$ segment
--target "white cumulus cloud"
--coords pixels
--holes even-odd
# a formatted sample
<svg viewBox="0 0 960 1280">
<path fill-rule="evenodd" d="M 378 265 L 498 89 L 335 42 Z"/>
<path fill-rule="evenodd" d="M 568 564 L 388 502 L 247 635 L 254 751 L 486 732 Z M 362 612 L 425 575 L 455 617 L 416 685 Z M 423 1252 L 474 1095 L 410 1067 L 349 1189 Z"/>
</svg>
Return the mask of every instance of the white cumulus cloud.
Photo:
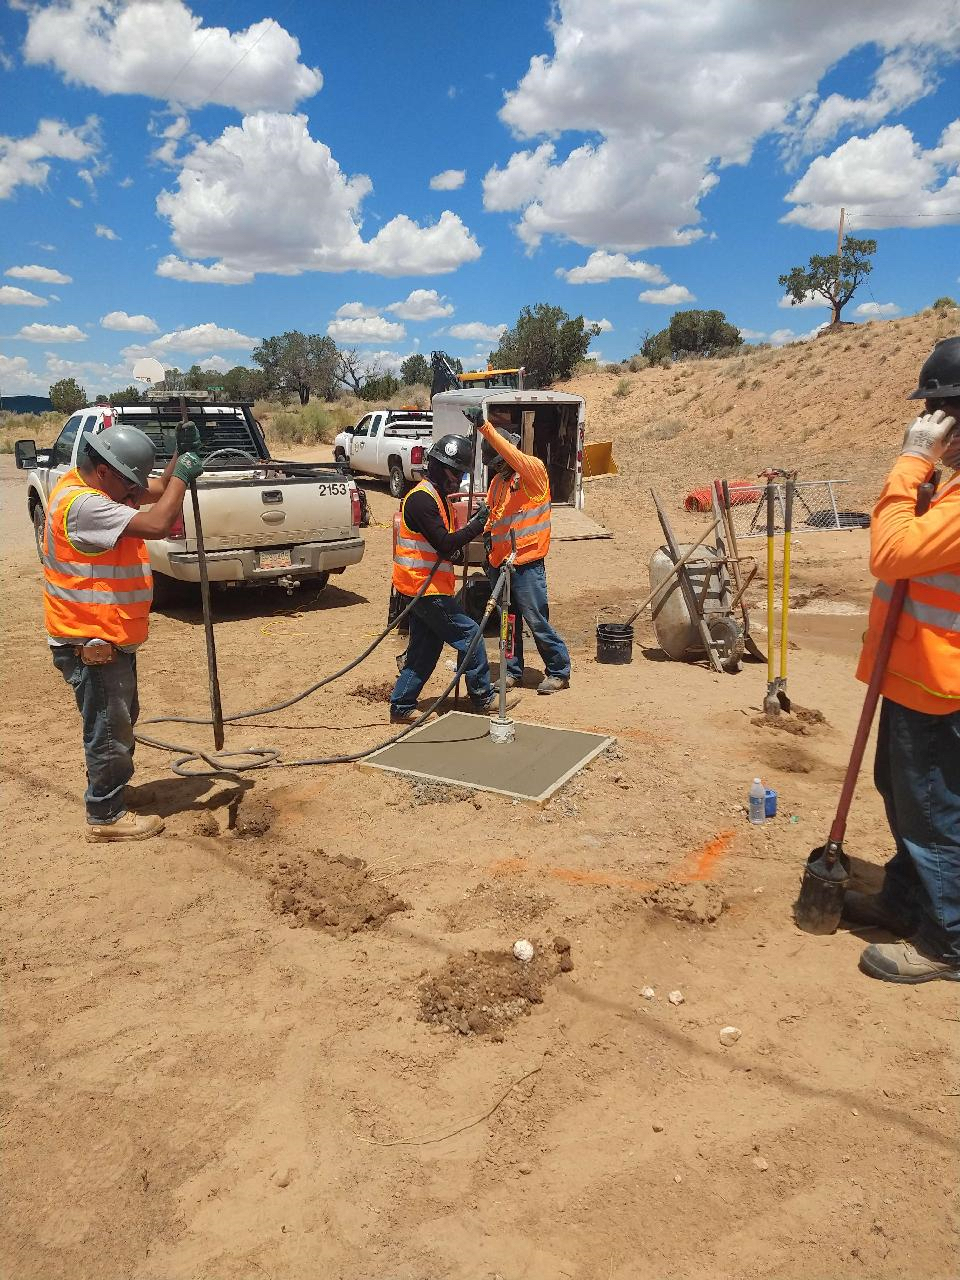
<svg viewBox="0 0 960 1280">
<path fill-rule="evenodd" d="M 873 319 L 890 318 L 900 314 L 901 308 L 893 302 L 880 303 L 871 301 L 859 304 L 854 310 L 855 314 L 866 319 Z"/>
<path fill-rule="evenodd" d="M 116 310 L 108 313 L 100 318 L 100 324 L 102 328 L 110 330 L 150 333 L 156 332 L 159 327 L 154 319 L 144 314 L 137 314 L 131 315 L 121 310 Z"/>
<path fill-rule="evenodd" d="M 882 127 L 866 137 L 854 136 L 828 155 L 817 157 L 785 198 L 795 206 L 780 221 L 822 230 L 836 226 L 837 208 L 843 204 L 854 228 L 951 225 L 960 223 L 960 118 L 944 129 L 937 147 L 925 151 L 903 124 Z"/>
<path fill-rule="evenodd" d="M 176 189 L 162 192 L 157 200 L 158 212 L 170 221 L 173 241 L 181 252 L 195 259 L 213 258 L 227 271 L 294 275 L 311 270 L 334 272 L 356 270 L 390 276 L 446 273 L 480 256 L 480 247 L 458 216 L 445 210 L 435 224 L 423 228 L 402 213 L 385 224 L 371 240 L 362 240 L 360 206 L 373 187 L 365 174 L 347 178 L 326 145 L 310 137 L 306 117 L 274 113 L 246 116 L 240 126 L 230 126 L 211 142 L 200 142 L 184 157 Z"/>
<path fill-rule="evenodd" d="M 777 307 L 785 309 L 795 308 L 802 309 L 821 307 L 828 307 L 832 304 L 819 294 L 814 292 L 807 292 L 800 303 L 794 303 L 790 295 L 785 295 L 778 300 Z"/>
<path fill-rule="evenodd" d="M 611 332 L 615 326 L 607 319 L 603 318 L 599 320 L 584 320 L 585 326 L 589 327 L 594 325 L 598 327 L 601 333 Z"/>
<path fill-rule="evenodd" d="M 145 95 L 196 108 L 213 103 L 246 112 L 264 109 L 287 110 L 318 92 L 323 82 L 319 71 L 300 62 L 300 43 L 271 17 L 233 33 L 225 27 L 208 26 L 179 0 L 60 0 L 32 10 L 23 53 L 28 64 L 51 64 L 69 82 L 105 93 Z"/>
<path fill-rule="evenodd" d="M 907 6 L 900 0 L 851 0 L 841 7 L 818 0 L 720 0 L 679 8 L 674 0 L 557 0 L 550 20 L 553 52 L 534 56 L 518 86 L 508 94 L 499 116 L 517 137 L 534 143 L 485 175 L 484 196 L 487 209 L 519 213 L 516 232 L 531 249 L 547 234 L 583 244 L 630 252 L 656 245 L 684 244 L 701 234 L 701 203 L 727 165 L 747 163 L 760 137 L 788 133 L 817 117 L 819 83 L 829 69 L 853 50 L 876 44 L 890 59 L 871 104 L 825 108 L 816 128 L 827 129 L 827 116 L 861 121 L 895 103 L 913 100 L 928 84 L 925 60 L 934 51 L 955 57 L 958 44 L 957 0 L 931 0 L 926 6 Z"/>
<path fill-rule="evenodd" d="M 46 395 L 49 383 L 31 370 L 28 360 L 22 356 L 8 357 L 0 352 L 0 387 L 5 395 L 40 393 Z"/>
<path fill-rule="evenodd" d="M 248 336 L 234 329 L 223 328 L 210 321 L 189 327 L 183 327 L 163 335 L 144 345 L 135 345 L 124 348 L 122 353 L 125 357 L 160 356 L 172 352 L 182 352 L 193 355 L 212 353 L 218 348 L 249 351 L 259 344 L 260 338 Z"/>
<path fill-rule="evenodd" d="M 157 263 L 156 274 L 161 277 L 194 283 L 232 285 L 249 284 L 254 278 L 253 272 L 229 268 L 223 262 L 210 265 L 182 260 L 174 255 L 167 255 Z"/>
<path fill-rule="evenodd" d="M 45 187 L 51 167 L 49 161 L 57 159 L 78 163 L 94 155 L 100 146 L 99 121 L 95 116 L 90 116 L 83 125 L 71 127 L 60 121 L 42 118 L 31 135 L 19 138 L 0 135 L 0 199 L 8 198 L 21 186 L 40 188 Z"/>
<path fill-rule="evenodd" d="M 597 250 L 590 254 L 586 262 L 579 266 L 569 269 L 558 268 L 555 274 L 572 284 L 602 283 L 615 278 L 639 279 L 652 284 L 665 284 L 669 279 L 659 266 L 638 260 L 632 260 L 623 253 L 611 253 L 601 250 Z"/>
<path fill-rule="evenodd" d="M 461 188 L 465 181 L 466 174 L 464 170 L 447 169 L 431 177 L 429 185 L 432 190 L 455 190 Z"/>
<path fill-rule="evenodd" d="M 199 367 L 205 370 L 220 373 L 225 372 L 234 366 L 231 362 L 218 355 L 212 355 L 202 358 L 199 362 Z"/>
<path fill-rule="evenodd" d="M 643 290 L 638 296 L 640 301 L 648 303 L 666 305 L 676 305 L 682 303 L 696 301 L 695 297 L 685 286 L 674 284 L 660 289 Z"/>
<path fill-rule="evenodd" d="M 101 224 L 95 224 L 95 232 L 96 236 L 111 241 L 116 241 L 120 239 L 117 233 L 107 225 Z"/>
<path fill-rule="evenodd" d="M 328 325 L 327 334 L 338 343 L 380 343 L 398 341 L 405 337 L 405 330 L 402 324 L 388 320 L 380 315 L 335 319 Z"/>
<path fill-rule="evenodd" d="M 462 341 L 491 342 L 498 342 L 501 336 L 508 328 L 507 324 L 489 325 L 479 322 L 470 322 L 451 326 L 448 330 L 449 335 Z"/>
<path fill-rule="evenodd" d="M 429 319 L 450 316 L 454 311 L 454 307 L 434 289 L 415 289 L 404 299 L 390 304 L 384 309 L 408 321 L 423 321 Z"/>
<path fill-rule="evenodd" d="M 24 265 L 9 268 L 5 271 L 6 275 L 12 278 L 30 280 L 36 282 L 62 285 L 72 283 L 72 277 L 58 270 L 40 265 Z"/>
<path fill-rule="evenodd" d="M 30 306 L 34 307 L 47 305 L 47 299 L 22 288 L 4 285 L 0 287 L 0 305 L 11 305 Z"/>
<path fill-rule="evenodd" d="M 34 323 L 22 327 L 16 336 L 20 339 L 32 342 L 53 344 L 84 341 L 88 337 L 78 326 L 74 325 L 59 326 L 39 323 Z"/>
<path fill-rule="evenodd" d="M 358 301 L 343 304 L 336 310 L 335 317 L 339 319 L 356 319 L 360 318 L 373 317 L 379 314 L 377 308 L 371 307 Z"/>
</svg>

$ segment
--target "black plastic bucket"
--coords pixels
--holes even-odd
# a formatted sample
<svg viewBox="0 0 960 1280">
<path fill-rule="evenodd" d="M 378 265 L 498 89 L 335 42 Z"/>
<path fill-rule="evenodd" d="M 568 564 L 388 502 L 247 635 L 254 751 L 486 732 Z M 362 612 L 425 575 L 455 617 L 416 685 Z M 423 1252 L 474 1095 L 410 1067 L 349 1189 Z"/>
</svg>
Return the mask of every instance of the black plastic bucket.
<svg viewBox="0 0 960 1280">
<path fill-rule="evenodd" d="M 596 630 L 597 638 L 597 646 L 596 659 L 598 663 L 611 664 L 629 664 L 632 660 L 632 653 L 634 629 L 632 625 L 613 622 L 598 622 Z"/>
</svg>

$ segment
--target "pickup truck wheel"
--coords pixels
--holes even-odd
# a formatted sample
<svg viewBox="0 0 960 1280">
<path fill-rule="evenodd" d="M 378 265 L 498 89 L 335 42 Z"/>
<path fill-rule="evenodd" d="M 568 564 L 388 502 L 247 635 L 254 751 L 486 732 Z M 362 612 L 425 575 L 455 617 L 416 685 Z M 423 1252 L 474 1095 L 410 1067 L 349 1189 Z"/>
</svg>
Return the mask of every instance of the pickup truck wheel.
<svg viewBox="0 0 960 1280">
<path fill-rule="evenodd" d="M 388 485 L 389 493 L 396 499 L 403 498 L 409 487 L 407 480 L 400 466 L 392 465 L 389 470 Z"/>
<path fill-rule="evenodd" d="M 45 512 L 41 503 L 37 501 L 34 506 L 32 512 L 32 519 L 38 557 L 42 560 L 42 551 L 45 521 Z"/>
<path fill-rule="evenodd" d="M 165 608 L 185 604 L 189 598 L 189 584 L 156 571 L 153 574 L 153 599 L 152 604 L 154 608 Z M 199 586 L 196 593 L 199 600 Z"/>
<path fill-rule="evenodd" d="M 334 461 L 337 463 L 342 464 L 347 461 L 347 457 L 346 453 L 342 447 L 339 446 L 334 449 Z"/>
</svg>

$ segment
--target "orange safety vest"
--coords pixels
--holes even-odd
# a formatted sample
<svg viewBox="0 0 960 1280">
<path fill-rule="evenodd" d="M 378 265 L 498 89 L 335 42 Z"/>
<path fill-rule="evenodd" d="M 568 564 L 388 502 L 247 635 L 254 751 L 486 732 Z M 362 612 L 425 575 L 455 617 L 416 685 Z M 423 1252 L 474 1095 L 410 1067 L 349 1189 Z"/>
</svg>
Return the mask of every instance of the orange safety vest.
<svg viewBox="0 0 960 1280">
<path fill-rule="evenodd" d="M 908 708 L 930 714 L 946 714 L 960 710 L 960 567 L 959 563 L 937 573 L 911 578 L 881 690 L 883 695 Z M 857 675 L 863 682 L 869 679 L 892 592 L 892 584 L 881 579 L 875 587 Z M 934 504 L 960 486 L 960 477 L 955 477 L 933 499 Z"/>
<path fill-rule="evenodd" d="M 549 550 L 551 531 L 551 496 L 546 468 L 541 462 L 542 482 L 535 491 L 528 491 L 518 475 L 514 474 L 509 480 L 499 475 L 494 477 L 489 487 L 486 501 L 491 513 L 487 529 L 491 539 L 490 564 L 497 568 L 511 552 L 511 532 L 515 534 L 517 553 L 515 564 L 522 565 L 545 558 Z"/>
<path fill-rule="evenodd" d="M 417 492 L 428 492 L 435 500 L 447 530 L 454 533 L 452 518 L 442 497 L 430 481 L 423 479 L 407 494 L 400 507 L 400 518 L 394 542 L 392 582 L 395 589 L 405 596 L 416 596 L 438 558 L 438 552 L 423 535 L 412 530 L 405 521 L 406 502 Z M 426 595 L 434 594 L 452 597 L 456 591 L 455 571 L 452 562 L 442 560 L 425 591 Z"/>
<path fill-rule="evenodd" d="M 85 495 L 105 496 L 101 491 L 87 484 L 75 468 L 62 477 L 49 496 L 43 537 L 44 601 L 45 627 L 53 638 L 102 639 L 121 647 L 139 644 L 147 638 L 149 613 L 153 592 L 148 553 L 143 539 L 122 535 L 113 547 L 101 552 L 87 553 L 74 546 L 67 533 L 67 516 L 74 501 Z"/>
</svg>

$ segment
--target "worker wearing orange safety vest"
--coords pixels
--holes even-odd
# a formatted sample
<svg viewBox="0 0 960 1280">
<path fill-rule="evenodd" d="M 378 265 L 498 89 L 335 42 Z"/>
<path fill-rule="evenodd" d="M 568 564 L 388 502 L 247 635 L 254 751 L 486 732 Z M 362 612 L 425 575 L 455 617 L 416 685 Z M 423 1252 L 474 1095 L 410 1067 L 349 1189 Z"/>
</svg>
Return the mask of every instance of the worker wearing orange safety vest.
<svg viewBox="0 0 960 1280">
<path fill-rule="evenodd" d="M 136 652 L 147 636 L 153 582 L 145 540 L 165 537 L 180 514 L 186 488 L 201 472 L 198 429 L 191 423 L 178 428 L 178 450 L 161 476 L 151 477 L 156 455 L 149 437 L 135 427 L 119 424 L 88 437 L 74 469 L 62 476 L 49 495 L 42 539 L 45 626 L 55 666 L 72 689 L 83 724 L 83 741 L 88 783 L 85 798 L 89 841 L 145 839 L 163 829 L 161 818 L 127 813 L 123 791 L 133 774 L 134 726 L 138 714 Z"/>
<path fill-rule="evenodd" d="M 918 387 L 909 398 L 925 400 L 925 412 L 906 430 L 901 455 L 886 481 L 871 523 L 871 569 L 878 578 L 857 677 L 868 682 L 895 581 L 908 578 L 909 586 L 884 677 L 875 774 L 896 846 L 878 895 L 847 891 L 843 915 L 853 923 L 878 926 L 895 934 L 899 941 L 868 946 L 860 957 L 861 968 L 871 976 L 901 984 L 941 978 L 960 980 L 960 428 L 960 336 L 941 341 L 922 367 Z M 925 515 L 914 513 L 919 488 L 941 464 L 955 473 L 941 485 Z"/>
<path fill-rule="evenodd" d="M 493 715 L 498 709 L 498 701 L 491 682 L 487 657 L 478 625 L 465 612 L 458 598 L 454 563 L 462 560 L 462 549 L 482 533 L 488 514 L 484 504 L 461 529 L 455 529 L 447 498 L 458 489 L 461 476 L 473 463 L 473 448 L 469 438 L 451 433 L 438 439 L 427 454 L 427 476 L 403 498 L 394 547 L 392 583 L 404 607 L 409 606 L 409 641 L 403 666 L 391 696 L 391 722 L 414 723 L 419 717 L 415 704 L 425 684 L 433 672 L 446 642 L 452 646 L 465 663 L 463 674 L 470 699 L 477 710 Z"/>
<path fill-rule="evenodd" d="M 508 685 L 520 686 L 524 672 L 522 622 L 530 630 L 545 668 L 545 674 L 536 691 L 544 696 L 569 687 L 571 664 L 568 648 L 550 621 L 545 561 L 550 545 L 551 523 L 551 497 L 547 470 L 542 460 L 519 449 L 520 437 L 510 429 L 513 413 L 508 406 L 489 405 L 490 420 L 477 426 L 484 440 L 483 462 L 495 470 L 486 497 L 490 513 L 486 532 L 491 580 L 516 543 L 516 559 L 511 581 L 511 603 L 519 616 L 514 635 L 513 654 L 508 663 Z"/>
</svg>

